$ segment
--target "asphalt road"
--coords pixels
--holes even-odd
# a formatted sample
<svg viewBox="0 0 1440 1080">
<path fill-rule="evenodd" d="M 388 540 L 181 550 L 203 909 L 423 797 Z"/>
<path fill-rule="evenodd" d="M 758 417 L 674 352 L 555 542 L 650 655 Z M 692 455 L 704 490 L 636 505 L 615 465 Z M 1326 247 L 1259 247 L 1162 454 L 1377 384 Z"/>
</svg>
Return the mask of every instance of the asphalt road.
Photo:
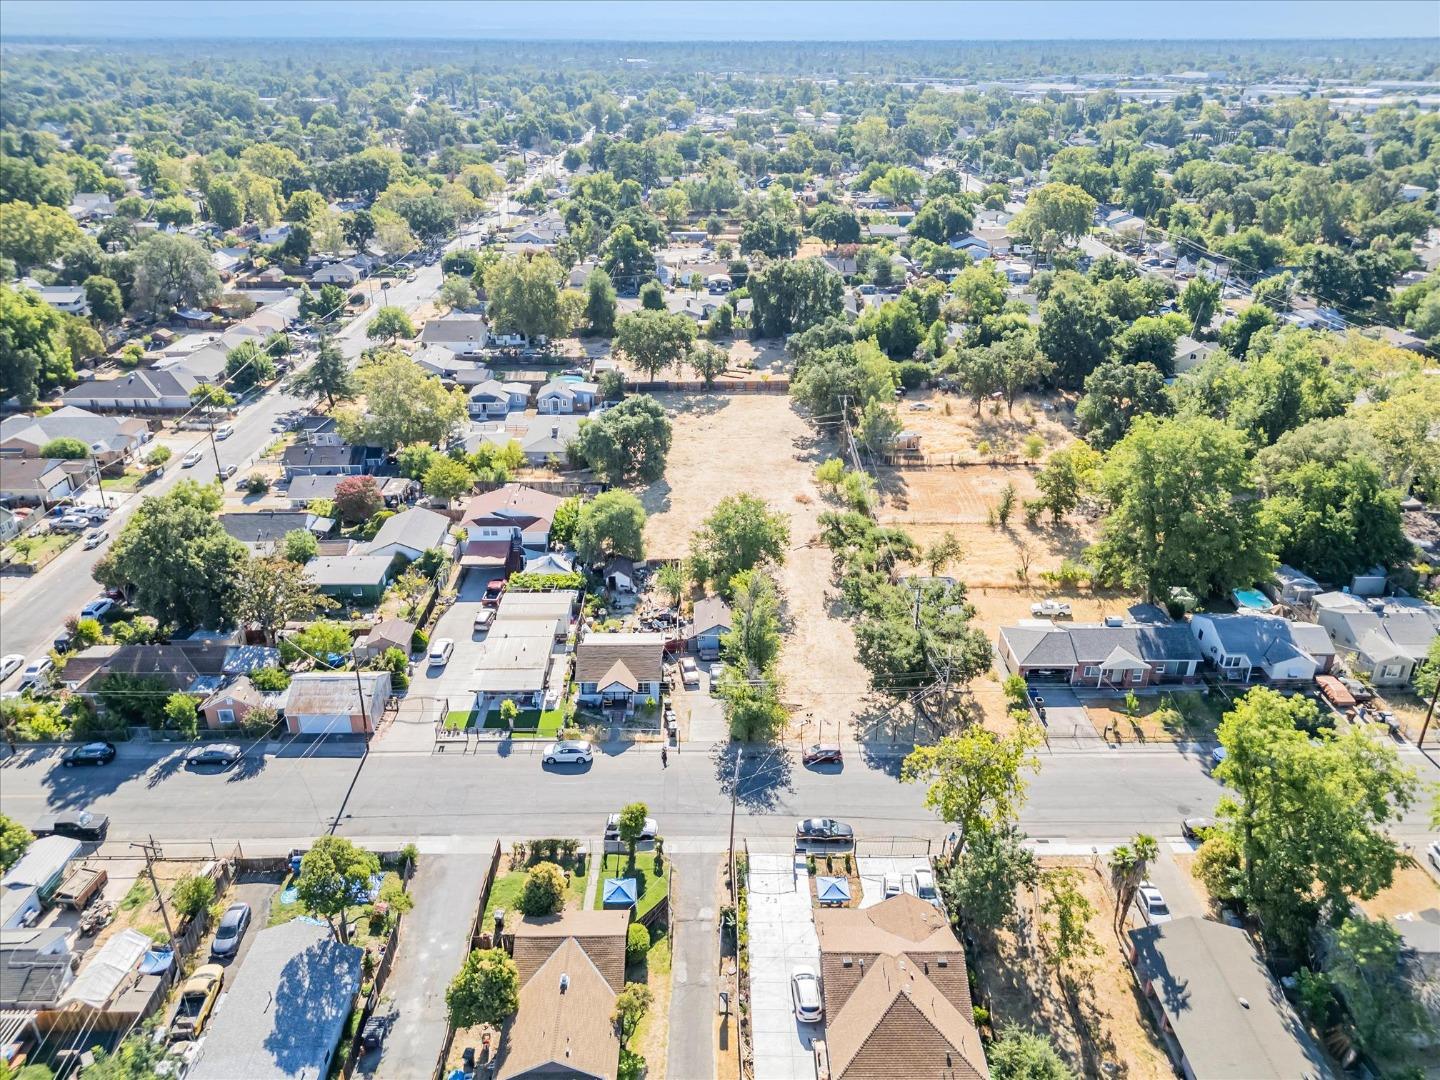
<svg viewBox="0 0 1440 1080">
<path fill-rule="evenodd" d="M 503 756 L 492 750 L 472 755 L 377 751 L 366 758 L 347 803 L 346 794 L 361 762 L 359 746 L 321 746 L 296 741 L 275 755 L 258 748 L 230 772 L 192 772 L 181 765 L 182 749 L 128 743 L 114 763 L 100 768 L 64 770 L 52 748 L 23 749 L 0 768 L 0 809 L 25 824 L 57 809 L 87 807 L 111 815 L 110 841 L 120 844 L 153 836 L 162 843 L 264 841 L 277 848 L 326 831 L 344 803 L 339 832 L 373 842 L 425 840 L 431 850 L 466 850 L 464 838 L 595 834 L 620 801 L 646 801 L 670 841 L 723 842 L 728 830 L 733 758 L 690 743 L 662 769 L 657 752 L 647 747 L 598 754 L 591 768 L 547 767 L 528 748 Z M 1088 844 L 1121 841 L 1139 831 L 1176 836 L 1180 818 L 1212 812 L 1219 790 L 1197 759 L 1170 750 L 1058 751 L 1044 757 L 1021 821 L 1029 834 L 1044 841 Z M 842 771 L 807 769 L 783 752 L 745 765 L 737 809 L 737 834 L 780 842 L 793 835 L 795 818 L 833 815 L 853 822 L 862 837 L 940 837 L 944 830 L 923 804 L 923 788 L 897 783 L 898 760 L 847 760 Z M 1414 841 L 1426 836 L 1424 815 L 1418 810 L 1400 831 Z"/>
<path fill-rule="evenodd" d="M 76 614 L 101 591 L 91 577 L 94 567 L 144 496 L 163 495 L 182 479 L 209 481 L 216 477 L 215 455 L 210 452 L 209 439 L 203 432 L 179 432 L 184 448 L 175 453 L 164 477 L 137 493 L 110 495 L 107 500 L 116 510 L 105 527 L 111 540 L 88 552 L 76 543 L 31 579 L 5 581 L 0 596 L 0 654 L 19 653 L 31 661 L 47 651 L 67 617 Z M 230 484 L 244 477 L 246 468 L 277 435 L 273 426 L 280 415 L 310 403 L 276 388 L 242 408 L 233 422 L 234 435 L 214 444 L 221 465 L 236 464 L 240 470 Z M 415 281 L 391 280 L 385 303 L 410 309 L 438 294 L 443 276 L 439 263 L 418 268 Z M 352 365 L 370 343 L 364 332 L 379 307 L 374 303 L 336 335 L 339 346 Z M 503 220 L 511 205 L 502 198 L 496 211 L 449 243 L 448 249 L 474 245 L 481 230 Z M 552 180 L 558 158 L 539 161 L 519 184 L 533 183 L 537 176 Z M 179 459 L 191 447 L 205 450 L 202 460 L 190 469 L 181 469 Z M 360 286 L 361 292 L 375 287 L 369 281 Z M 9 684 L 18 683 L 18 671 Z"/>
</svg>

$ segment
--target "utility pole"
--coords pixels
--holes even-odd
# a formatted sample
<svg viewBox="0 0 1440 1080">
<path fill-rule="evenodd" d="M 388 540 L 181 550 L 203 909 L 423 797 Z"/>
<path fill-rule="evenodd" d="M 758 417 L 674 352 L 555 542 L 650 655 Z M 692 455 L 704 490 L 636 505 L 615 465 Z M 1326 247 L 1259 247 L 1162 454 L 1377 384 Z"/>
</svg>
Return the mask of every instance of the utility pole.
<svg viewBox="0 0 1440 1080">
<path fill-rule="evenodd" d="M 1436 688 L 1433 690 L 1420 736 L 1416 744 L 1417 748 L 1422 748 L 1428 730 L 1436 711 L 1437 701 L 1440 697 L 1440 678 L 1437 678 Z"/>
<path fill-rule="evenodd" d="M 216 479 L 223 485 L 222 467 L 218 455 L 218 449 L 214 435 L 214 424 L 212 415 L 210 426 L 207 433 L 209 438 L 210 446 L 216 470 Z"/>
<path fill-rule="evenodd" d="M 160 887 L 153 868 L 153 863 L 157 847 L 151 834 L 147 843 L 131 843 L 130 846 L 141 848 L 144 853 L 146 861 L 146 870 L 156 894 L 157 903 L 168 934 L 173 944 L 174 938 L 174 932 Z"/>
</svg>

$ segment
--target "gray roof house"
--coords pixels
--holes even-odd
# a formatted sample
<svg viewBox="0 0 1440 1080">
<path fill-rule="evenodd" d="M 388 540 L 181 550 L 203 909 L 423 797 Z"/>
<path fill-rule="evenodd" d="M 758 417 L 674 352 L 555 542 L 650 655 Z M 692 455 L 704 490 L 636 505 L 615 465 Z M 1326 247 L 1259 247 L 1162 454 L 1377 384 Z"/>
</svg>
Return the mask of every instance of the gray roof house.
<svg viewBox="0 0 1440 1080">
<path fill-rule="evenodd" d="M 1261 680 L 1273 683 L 1303 683 L 1331 670 L 1335 656 L 1335 649 L 1325 628 L 1317 624 L 1292 622 L 1276 615 L 1240 613 L 1232 614 L 1197 613 L 1191 616 L 1190 630 L 1204 655 L 1227 680 L 1246 682 Z"/>
<path fill-rule="evenodd" d="M 1375 686 L 1405 686 L 1410 682 L 1440 631 L 1440 608 L 1413 597 L 1358 597 L 1350 593 L 1329 592 L 1316 595 L 1311 601 L 1317 622 L 1325 629 L 1353 672 L 1365 675 Z"/>
<path fill-rule="evenodd" d="M 488 336 L 488 327 L 485 319 L 481 316 L 453 313 L 442 317 L 429 320 L 421 332 L 419 340 L 423 346 L 440 345 L 461 356 L 479 354 L 485 349 Z"/>
<path fill-rule="evenodd" d="M 482 423 L 475 426 L 463 442 L 467 453 L 473 453 L 483 444 L 489 444 L 502 448 L 513 442 L 517 442 L 530 464 L 544 465 L 552 456 L 563 459 L 569 445 L 577 436 L 582 417 L 574 414 L 533 417 L 512 415 L 503 422 Z"/>
<path fill-rule="evenodd" d="M 1176 374 L 1184 373 L 1200 365 L 1219 347 L 1214 342 L 1201 342 L 1188 335 L 1182 335 L 1176 341 L 1173 362 L 1173 369 Z"/>
<path fill-rule="evenodd" d="M 733 629 L 730 607 L 718 596 L 709 596 L 695 603 L 690 628 L 690 645 L 704 658 L 719 656 L 722 635 Z"/>
<path fill-rule="evenodd" d="M 464 386 L 473 386 L 491 381 L 494 375 L 483 359 L 461 355 L 445 344 L 425 345 L 413 358 L 419 366 L 441 378 L 444 382 Z"/>
<path fill-rule="evenodd" d="M 1202 1080 L 1319 1080 L 1332 1076 L 1321 1053 L 1314 1044 L 1242 930 L 1192 915 L 1129 931 L 1130 962 L 1170 1052 L 1184 1076 Z"/>
<path fill-rule="evenodd" d="M 1203 656 L 1185 625 L 1170 623 L 1073 624 L 1061 625 L 1042 620 L 1032 620 L 1000 629 L 998 648 L 1007 670 L 1033 683 L 1064 683 L 1076 686 L 1115 689 L 1141 688 L 1155 684 L 1193 683 Z"/>
<path fill-rule="evenodd" d="M 17 457 L 39 457 L 39 451 L 49 442 L 59 438 L 77 438 L 93 451 L 102 465 L 128 458 L 151 437 L 147 422 L 138 419 L 100 416 L 83 408 L 65 406 L 43 416 L 15 415 L 0 421 L 0 458 Z"/>
<path fill-rule="evenodd" d="M 305 565 L 305 573 L 321 593 L 342 601 L 351 600 L 373 603 L 379 601 L 389 580 L 393 560 L 388 555 L 361 555 L 319 556 Z"/>
<path fill-rule="evenodd" d="M 514 411 L 524 411 L 529 399 L 529 384 L 517 382 L 502 383 L 498 380 L 491 378 L 474 385 L 469 394 L 468 414 L 476 418 L 502 418 Z"/>
<path fill-rule="evenodd" d="M 286 447 L 281 462 L 286 478 L 308 475 L 359 475 L 368 471 L 366 466 L 371 462 L 366 447 L 343 445 L 309 445 L 296 443 Z"/>
<path fill-rule="evenodd" d="M 114 379 L 98 379 L 86 381 L 67 391 L 62 398 L 64 404 L 94 411 L 174 412 L 187 410 L 191 407 L 190 394 L 201 381 L 183 370 L 138 369 Z"/>
<path fill-rule="evenodd" d="M 219 516 L 220 523 L 228 534 L 243 543 L 253 552 L 269 552 L 275 550 L 289 532 L 300 530 L 310 532 L 318 539 L 329 534 L 335 526 L 335 519 L 303 511 L 261 510 L 246 512 L 226 513 Z"/>
<path fill-rule="evenodd" d="M 188 1075 L 193 1080 L 325 1080 L 361 984 L 361 948 L 333 940 L 328 929 L 302 919 L 258 931 L 245 961 L 217 1007 L 198 1056 Z"/>
<path fill-rule="evenodd" d="M 365 555 L 392 558 L 399 554 L 412 562 L 428 549 L 446 546 L 451 522 L 444 515 L 419 507 L 403 511 L 386 520 L 372 541 L 362 549 Z"/>
</svg>

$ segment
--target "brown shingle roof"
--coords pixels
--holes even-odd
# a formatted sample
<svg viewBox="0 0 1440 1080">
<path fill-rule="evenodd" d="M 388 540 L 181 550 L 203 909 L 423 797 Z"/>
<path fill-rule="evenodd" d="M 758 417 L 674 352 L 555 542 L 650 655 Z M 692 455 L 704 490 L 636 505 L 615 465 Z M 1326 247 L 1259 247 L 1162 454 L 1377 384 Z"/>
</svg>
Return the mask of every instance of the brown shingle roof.
<svg viewBox="0 0 1440 1080">
<path fill-rule="evenodd" d="M 827 1038 L 833 1080 L 888 1080 L 895 1077 L 943 1077 L 947 1080 L 985 1080 L 989 1074 L 980 1039 L 970 1017 L 960 1011 L 910 960 L 881 955 L 868 969 L 863 980 L 838 1013 L 828 1013 Z"/>
<path fill-rule="evenodd" d="M 523 917 L 514 928 L 513 954 L 522 987 L 568 938 L 575 938 L 616 993 L 624 986 L 625 941 L 629 920 L 629 911 L 611 911 L 571 911 L 560 915 L 541 917 Z"/>
<path fill-rule="evenodd" d="M 644 682 L 658 682 L 661 678 L 662 659 L 666 635 L 662 633 L 591 633 L 580 642 L 576 651 L 575 681 L 602 684 L 616 664 L 622 664 L 635 679 Z"/>
<path fill-rule="evenodd" d="M 603 1078 L 609 1080 L 617 1076 L 620 1042 L 611 1018 L 617 993 L 576 938 L 567 936 L 521 987 L 517 1012 L 510 1026 L 498 1074 L 499 1080 L 528 1076 L 579 1078 Z"/>
<path fill-rule="evenodd" d="M 501 516 L 508 518 L 527 517 L 534 521 L 543 520 L 547 527 L 558 507 L 564 500 L 560 497 L 519 484 L 506 484 L 500 488 L 474 497 L 468 503 L 462 519 L 462 524 L 486 517 Z"/>
<path fill-rule="evenodd" d="M 867 909 L 824 909 L 814 913 L 819 942 L 832 1075 L 838 1080 L 907 1076 L 953 1076 L 959 1079 L 989 1076 L 983 1052 L 971 1018 L 971 1003 L 963 949 L 942 914 L 919 897 L 904 893 Z"/>
</svg>

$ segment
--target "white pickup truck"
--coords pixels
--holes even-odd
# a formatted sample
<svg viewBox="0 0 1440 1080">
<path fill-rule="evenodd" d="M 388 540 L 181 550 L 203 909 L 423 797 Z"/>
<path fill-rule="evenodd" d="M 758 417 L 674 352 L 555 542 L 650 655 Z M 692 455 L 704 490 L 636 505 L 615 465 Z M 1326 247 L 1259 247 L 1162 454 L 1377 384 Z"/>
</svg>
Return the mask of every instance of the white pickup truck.
<svg viewBox="0 0 1440 1080">
<path fill-rule="evenodd" d="M 1032 616 L 1052 618 L 1057 617 L 1072 617 L 1071 605 L 1067 602 L 1050 599 L 1046 600 L 1032 604 L 1031 609 Z"/>
</svg>

